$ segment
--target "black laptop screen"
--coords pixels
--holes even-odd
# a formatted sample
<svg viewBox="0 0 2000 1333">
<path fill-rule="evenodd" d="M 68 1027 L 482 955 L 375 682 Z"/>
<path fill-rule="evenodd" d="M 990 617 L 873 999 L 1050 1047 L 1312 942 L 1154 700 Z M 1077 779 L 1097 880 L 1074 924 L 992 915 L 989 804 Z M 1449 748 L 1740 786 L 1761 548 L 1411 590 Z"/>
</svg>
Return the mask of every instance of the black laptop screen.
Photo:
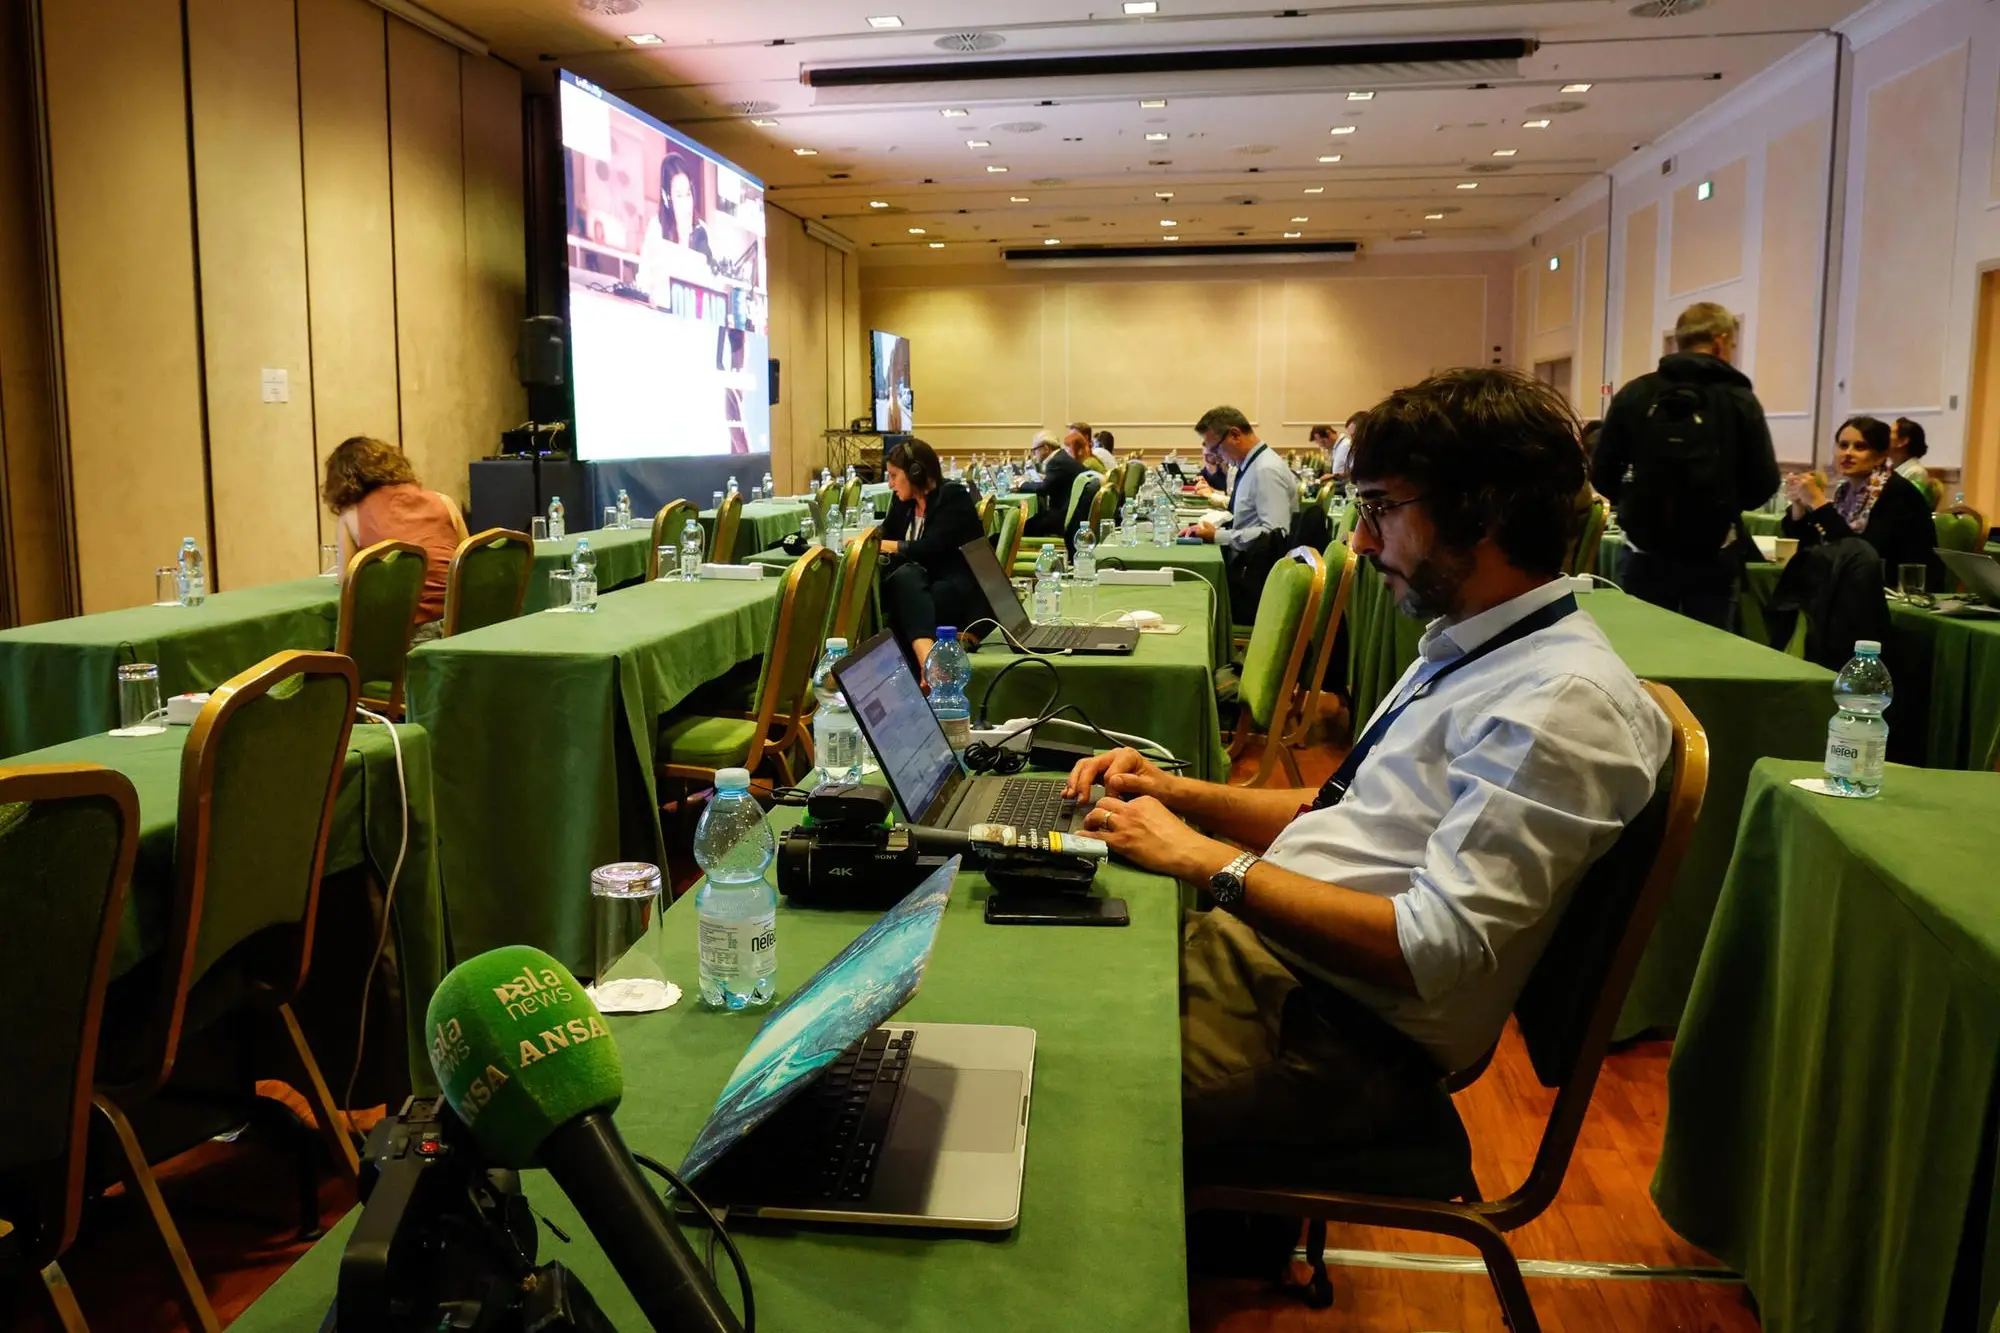
<svg viewBox="0 0 2000 1333">
<path fill-rule="evenodd" d="M 1020 636 L 1026 634 L 1032 627 L 1006 572 L 1002 570 L 991 548 L 982 538 L 965 544 L 961 549 L 997 623 L 1010 633 Z"/>
<path fill-rule="evenodd" d="M 837 667 L 836 676 L 851 709 L 883 767 L 885 776 L 907 819 L 921 821 L 957 769 L 957 761 L 920 688 L 899 644 L 886 632 L 877 636 Z"/>
</svg>

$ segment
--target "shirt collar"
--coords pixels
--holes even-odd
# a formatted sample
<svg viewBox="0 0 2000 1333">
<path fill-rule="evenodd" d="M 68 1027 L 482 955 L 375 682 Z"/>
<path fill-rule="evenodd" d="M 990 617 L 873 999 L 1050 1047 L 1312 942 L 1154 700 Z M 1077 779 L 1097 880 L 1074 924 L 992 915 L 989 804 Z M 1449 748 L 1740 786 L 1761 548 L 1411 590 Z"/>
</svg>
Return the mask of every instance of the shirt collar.
<svg viewBox="0 0 2000 1333">
<path fill-rule="evenodd" d="M 1268 448 L 1268 443 L 1260 440 L 1259 444 L 1245 457 L 1241 464 L 1237 465 L 1239 472 L 1246 471 L 1257 456 Z"/>
<path fill-rule="evenodd" d="M 1419 645 L 1420 655 L 1427 661 L 1442 662 L 1475 650 L 1522 618 L 1558 600 L 1570 590 L 1565 578 L 1553 578 L 1548 582 L 1455 624 L 1447 626 L 1442 616 L 1428 624 Z"/>
</svg>

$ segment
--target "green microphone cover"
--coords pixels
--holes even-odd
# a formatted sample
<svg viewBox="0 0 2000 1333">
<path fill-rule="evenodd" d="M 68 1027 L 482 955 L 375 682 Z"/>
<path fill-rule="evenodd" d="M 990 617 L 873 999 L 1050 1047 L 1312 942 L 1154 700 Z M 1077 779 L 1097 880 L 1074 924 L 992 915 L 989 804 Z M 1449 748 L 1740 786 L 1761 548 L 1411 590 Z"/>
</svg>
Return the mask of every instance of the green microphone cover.
<svg viewBox="0 0 2000 1333">
<path fill-rule="evenodd" d="M 427 1010 L 431 1062 L 446 1100 L 496 1166 L 529 1167 L 548 1134 L 586 1111 L 614 1111 L 622 1095 L 622 1066 L 607 1024 L 586 991 L 560 962 L 532 946 L 516 945 L 491 950 L 455 966 L 438 985 Z"/>
</svg>

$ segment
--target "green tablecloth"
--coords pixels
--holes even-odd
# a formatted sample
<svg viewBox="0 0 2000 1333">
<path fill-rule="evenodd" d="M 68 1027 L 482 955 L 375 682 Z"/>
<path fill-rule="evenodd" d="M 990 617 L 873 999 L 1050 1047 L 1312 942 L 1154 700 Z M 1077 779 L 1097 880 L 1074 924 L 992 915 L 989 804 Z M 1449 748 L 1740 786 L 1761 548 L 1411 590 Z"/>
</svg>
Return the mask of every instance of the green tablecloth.
<svg viewBox="0 0 2000 1333">
<path fill-rule="evenodd" d="M 649 566 L 652 519 L 635 516 L 635 527 L 626 530 L 606 529 L 571 534 L 559 541 L 536 542 L 534 565 L 523 603 L 523 614 L 547 609 L 550 604 L 550 571 L 569 568 L 578 538 L 587 538 L 595 558 L 600 594 L 644 580 Z M 678 534 L 673 534 L 673 544 L 678 545 Z"/>
<path fill-rule="evenodd" d="M 1218 666 L 1231 660 L 1230 629 L 1232 618 L 1227 577 L 1222 550 L 1210 544 L 1157 546 L 1152 544 L 1126 545 L 1115 536 L 1111 542 L 1099 545 L 1100 560 L 1115 560 L 1128 569 L 1186 568 L 1198 575 L 1215 590 L 1216 612 L 1211 628 L 1214 645 L 1212 652 L 1213 661 Z"/>
<path fill-rule="evenodd" d="M 1730 853 L 1745 782 L 1753 764 L 1764 756 L 1817 759 L 1823 755 L 1826 721 L 1831 712 L 1832 672 L 1611 590 L 1601 589 L 1578 599 L 1636 675 L 1673 687 L 1706 728 L 1711 748 L 1709 785 L 1704 810 L 1672 895 L 1662 913 L 1619 1021 L 1620 1037 L 1676 1024 L 1697 964 Z M 1380 575 L 1365 562 L 1356 576 L 1352 635 L 1355 718 L 1367 719 L 1414 659 L 1422 625 L 1395 612 Z"/>
<path fill-rule="evenodd" d="M 177 885 L 176 838 L 182 751 L 188 729 L 173 726 L 160 734 L 138 737 L 91 736 L 15 757 L 10 765 L 90 762 L 117 770 L 133 782 L 139 801 L 139 838 L 136 862 L 115 953 L 113 975 L 119 977 L 157 950 L 170 926 Z M 410 795 L 409 842 L 394 897 L 398 958 L 406 988 L 406 1017 L 410 1074 L 417 1088 L 434 1089 L 423 1029 L 424 1010 L 446 966 L 443 914 L 434 849 L 430 738 L 420 726 L 404 725 L 395 729 L 401 742 L 404 780 Z M 359 723 L 352 730 L 324 863 L 326 875 L 367 864 L 385 886 L 395 865 L 403 833 L 403 807 L 390 728 Z"/>
<path fill-rule="evenodd" d="M 864 483 L 861 494 L 877 518 L 886 517 L 893 500 L 893 494 L 888 482 Z"/>
<path fill-rule="evenodd" d="M 753 581 L 651 582 L 602 596 L 595 614 L 544 612 L 422 646 L 411 655 L 407 693 L 410 716 L 431 731 L 442 876 L 450 891 L 453 956 L 465 957 L 505 943 L 532 943 L 587 972 L 589 870 L 623 858 L 665 863 L 653 774 L 657 719 L 699 685 L 763 651 L 782 582 L 774 577 Z"/>
<path fill-rule="evenodd" d="M 1780 534 L 1783 513 L 1774 514 L 1758 511 L 1744 511 L 1742 517 L 1749 531 L 1755 536 L 1776 536 Z"/>
<path fill-rule="evenodd" d="M 1891 639 L 1883 651 L 1895 682 L 1897 702 L 1890 709 L 1891 742 L 1897 755 L 1931 768 L 1989 770 L 2000 757 L 2000 621 L 1943 616 L 1890 600 Z M 1897 730 L 1899 710 L 1903 715 L 1902 728 L 1916 728 L 1905 737 Z"/>
<path fill-rule="evenodd" d="M 1744 1273 L 1768 1333 L 1986 1328 L 2000 1297 L 2000 1196 L 1994 1187 L 1995 1090 L 2000 1074 L 2000 903 L 1995 903 L 1992 814 L 2000 808 L 2000 776 L 1890 767 L 1882 796 L 1862 802 L 1809 795 L 1788 782 L 1817 775 L 1818 765 L 1764 761 L 1753 773 L 1735 853 L 1671 1061 L 1666 1138 L 1652 1193 L 1674 1229 Z"/>
<path fill-rule="evenodd" d="M 339 586 L 332 578 L 315 578 L 250 587 L 211 595 L 200 607 L 146 606 L 0 630 L 0 758 L 109 730 L 119 724 L 116 666 L 149 661 L 160 666 L 161 696 L 209 690 L 284 649 L 331 649 L 337 633 Z"/>
<path fill-rule="evenodd" d="M 746 501 L 742 507 L 735 549 L 730 558 L 736 562 L 743 562 L 753 553 L 775 546 L 785 537 L 800 531 L 800 519 L 810 516 L 811 510 L 804 501 Z M 712 537 L 716 515 L 713 508 L 700 510 L 699 518 L 705 533 Z"/>
<path fill-rule="evenodd" d="M 752 1277 L 762 1327 L 778 1330 L 887 1329 L 925 1331 L 1080 1329 L 1165 1333 L 1188 1328 L 1180 1147 L 1177 894 L 1171 882 L 1114 865 L 1100 873 L 1101 890 L 1127 899 L 1133 924 L 1120 930 L 989 927 L 980 919 L 987 891 L 983 877 L 960 875 L 920 991 L 900 1016 L 912 1021 L 1017 1024 L 1036 1029 L 1037 1043 L 1021 1219 L 1010 1234 L 979 1236 L 806 1226 L 739 1228 L 735 1234 Z M 616 1118 L 631 1147 L 675 1165 L 686 1151 L 759 1019 L 704 1011 L 694 1002 L 695 952 L 691 894 L 664 918 L 667 970 L 691 994 L 663 1014 L 611 1018 L 627 1084 Z M 316 1328 L 332 1296 L 351 1217 L 317 1245 L 231 1327 L 235 1333 Z M 566 1200 L 540 1172 L 524 1177 L 534 1203 L 577 1241 L 541 1247 L 579 1273 L 618 1329 L 646 1326 Z M 781 909 L 777 942 L 781 989 L 789 991 L 866 926 L 871 915 Z M 772 822 L 787 825 L 795 812 L 779 810 Z"/>
<path fill-rule="evenodd" d="M 1130 657 L 1094 655 L 1050 659 L 1055 674 L 1032 664 L 1012 669 L 987 701 L 987 683 L 1018 657 L 998 635 L 989 634 L 972 658 L 973 678 L 969 693 L 976 713 L 984 702 L 989 722 L 1036 716 L 1060 677 L 1061 703 L 1078 705 L 1097 726 L 1157 739 L 1190 765 L 1189 774 L 1210 781 L 1226 781 L 1229 769 L 1221 741 L 1213 672 L 1208 590 L 1200 584 L 1185 581 L 1170 587 L 1104 586 L 1097 591 L 1097 619 L 1108 620 L 1111 612 L 1142 608 L 1158 611 L 1167 622 L 1185 625 L 1178 634 L 1142 634 L 1137 649 Z M 1050 737 L 1089 744 L 1084 735 L 1065 732 Z"/>
<path fill-rule="evenodd" d="M 1012 503 L 1023 509 L 1025 517 L 1033 517 L 1041 512 L 1045 493 L 1039 491 L 1031 492 L 1016 491 L 1001 494 L 997 498 L 1003 502 Z"/>
</svg>

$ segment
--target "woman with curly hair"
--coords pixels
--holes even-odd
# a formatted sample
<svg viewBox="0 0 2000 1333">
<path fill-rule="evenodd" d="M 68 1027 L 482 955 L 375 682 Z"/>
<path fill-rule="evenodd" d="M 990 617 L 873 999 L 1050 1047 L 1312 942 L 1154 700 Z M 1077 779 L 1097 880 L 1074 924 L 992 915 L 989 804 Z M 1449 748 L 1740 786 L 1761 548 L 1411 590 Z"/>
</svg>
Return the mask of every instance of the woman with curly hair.
<svg viewBox="0 0 2000 1333">
<path fill-rule="evenodd" d="M 343 441 L 326 459 L 322 499 L 337 519 L 340 576 L 344 580 L 349 562 L 358 551 L 388 539 L 422 545 L 427 554 L 427 572 L 412 643 L 439 638 L 449 564 L 457 546 L 468 534 L 459 506 L 448 496 L 423 488 L 401 449 L 373 437 L 357 436 Z"/>
</svg>

